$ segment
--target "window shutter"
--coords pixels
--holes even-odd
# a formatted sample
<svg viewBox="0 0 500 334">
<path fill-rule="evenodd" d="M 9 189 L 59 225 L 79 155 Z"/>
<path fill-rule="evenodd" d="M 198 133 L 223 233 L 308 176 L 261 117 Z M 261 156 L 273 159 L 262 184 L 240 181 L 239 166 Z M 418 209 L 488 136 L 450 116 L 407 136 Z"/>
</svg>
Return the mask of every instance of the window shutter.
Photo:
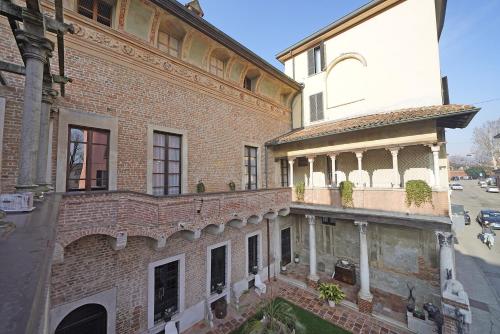
<svg viewBox="0 0 500 334">
<path fill-rule="evenodd" d="M 316 95 L 316 120 L 321 120 L 324 118 L 323 105 L 323 93 L 319 93 L 317 94 Z"/>
<path fill-rule="evenodd" d="M 320 46 L 321 65 L 321 69 L 322 71 L 326 70 L 326 54 L 324 41 L 321 41 Z"/>
<path fill-rule="evenodd" d="M 310 121 L 312 122 L 316 120 L 317 119 L 316 112 L 317 108 L 316 101 L 316 95 L 311 95 L 310 98 Z"/>
<path fill-rule="evenodd" d="M 308 75 L 312 75 L 315 74 L 315 70 L 314 53 L 314 48 L 310 49 L 309 49 L 307 53 L 308 61 Z"/>
</svg>

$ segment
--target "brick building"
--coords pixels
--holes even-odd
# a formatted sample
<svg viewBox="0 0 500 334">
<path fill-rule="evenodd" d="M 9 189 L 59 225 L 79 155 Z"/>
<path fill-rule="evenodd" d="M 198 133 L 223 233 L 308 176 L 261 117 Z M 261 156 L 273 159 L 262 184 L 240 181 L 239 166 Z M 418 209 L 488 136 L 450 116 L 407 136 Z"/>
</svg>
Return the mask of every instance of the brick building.
<svg viewBox="0 0 500 334">
<path fill-rule="evenodd" d="M 203 12 L 197 0 L 184 5 L 176 1 L 152 0 L 73 0 L 52 2 L 27 0 L 27 8 L 2 0 L 1 38 L 1 193 L 23 192 L 31 211 L 30 193 L 47 199 L 35 203 L 36 210 L 17 219 L 54 220 L 54 230 L 45 228 L 51 256 L 42 261 L 48 272 L 38 278 L 39 321 L 48 333 L 73 333 L 90 328 L 97 333 L 162 333 L 170 322 L 182 333 L 201 321 L 211 322 L 215 308 L 224 302 L 237 304 L 245 291 L 255 289 L 255 280 L 274 278 L 305 289 L 330 278 L 343 260 L 349 262 L 357 284 L 345 286 L 349 300 L 360 312 L 392 318 L 413 330 L 406 316 L 407 285 L 414 287 L 418 308 L 429 301 L 441 308 L 447 328 L 456 330 L 463 325 L 455 310 L 470 323 L 466 297 L 457 302 L 448 292 L 460 285 L 454 274 L 449 207 L 445 128 L 464 128 L 480 109 L 465 105 L 444 105 L 443 86 L 439 70 L 438 40 L 444 22 L 445 0 L 374 1 L 277 55 L 286 68 L 281 72 L 203 19 Z M 423 180 L 430 190 L 428 202 L 418 206 L 405 203 L 408 181 Z M 340 188 L 343 182 L 354 186 L 349 204 Z M 374 35 L 387 45 L 383 49 L 372 43 Z M 396 59 L 406 59 L 401 67 Z"/>
</svg>

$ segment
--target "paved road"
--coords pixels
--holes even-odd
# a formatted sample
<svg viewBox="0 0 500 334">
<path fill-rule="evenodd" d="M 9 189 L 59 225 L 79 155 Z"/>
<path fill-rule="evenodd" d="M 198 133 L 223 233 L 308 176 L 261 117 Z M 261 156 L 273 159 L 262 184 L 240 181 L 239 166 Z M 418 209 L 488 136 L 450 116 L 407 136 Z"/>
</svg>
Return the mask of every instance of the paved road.
<svg viewBox="0 0 500 334">
<path fill-rule="evenodd" d="M 471 332 L 480 334 L 489 333 L 500 333 L 500 231 L 497 230 L 496 245 L 490 250 L 476 237 L 481 231 L 479 224 L 474 220 L 481 209 L 500 209 L 500 194 L 488 193 L 477 185 L 477 181 L 461 181 L 464 187 L 464 191 L 453 191 L 451 198 L 452 204 L 462 204 L 470 213 L 472 221 L 471 225 L 456 233 L 458 243 L 455 245 L 456 255 L 457 277 L 463 283 L 471 302 L 473 321 Z"/>
</svg>

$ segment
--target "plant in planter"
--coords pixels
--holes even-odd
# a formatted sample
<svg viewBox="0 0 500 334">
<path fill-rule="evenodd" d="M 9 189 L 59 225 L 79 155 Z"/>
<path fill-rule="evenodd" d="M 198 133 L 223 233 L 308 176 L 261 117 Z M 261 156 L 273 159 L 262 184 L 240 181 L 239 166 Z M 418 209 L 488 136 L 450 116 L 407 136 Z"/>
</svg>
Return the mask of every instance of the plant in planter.
<svg viewBox="0 0 500 334">
<path fill-rule="evenodd" d="M 304 201 L 305 183 L 302 181 L 295 183 L 295 193 L 297 201 Z"/>
<path fill-rule="evenodd" d="M 425 181 L 421 180 L 411 180 L 406 182 L 405 186 L 406 196 L 406 203 L 409 208 L 413 204 L 418 207 L 425 203 L 430 203 L 432 206 L 432 189 Z"/>
<path fill-rule="evenodd" d="M 221 282 L 219 283 L 217 283 L 215 289 L 215 290 L 217 294 L 221 294 L 223 292 L 224 288 L 224 284 Z"/>
<path fill-rule="evenodd" d="M 331 283 L 321 283 L 318 288 L 319 293 L 320 295 L 320 299 L 325 300 L 327 300 L 330 306 L 334 307 L 336 303 L 338 303 L 344 299 L 345 298 L 345 294 L 344 293 L 341 289 L 339 285 Z"/>
<path fill-rule="evenodd" d="M 258 274 L 258 266 L 253 266 L 252 268 L 252 272 L 250 272 L 254 275 Z"/>
<path fill-rule="evenodd" d="M 306 332 L 304 325 L 300 322 L 291 306 L 279 299 L 273 299 L 266 304 L 257 314 L 257 315 L 244 326 L 241 333 L 248 334 L 301 334 Z"/>
<path fill-rule="evenodd" d="M 339 189 L 341 197 L 341 203 L 343 207 L 353 207 L 353 192 L 354 184 L 350 181 L 342 181 L 339 186 Z"/>
<path fill-rule="evenodd" d="M 205 186 L 201 179 L 197 184 L 196 189 L 197 193 L 204 193 L 205 191 Z"/>
<path fill-rule="evenodd" d="M 282 260 L 280 264 L 281 270 L 283 273 L 286 273 L 287 267 L 286 269 L 286 265 Z"/>
<path fill-rule="evenodd" d="M 300 261 L 300 257 L 298 253 L 295 253 L 294 256 L 294 261 L 295 263 L 299 263 Z"/>
<path fill-rule="evenodd" d="M 231 180 L 228 184 L 230 191 L 234 191 L 236 190 L 236 186 L 234 182 Z"/>
<path fill-rule="evenodd" d="M 172 321 L 171 320 L 173 316 L 176 312 L 176 308 L 174 307 L 168 307 L 170 308 L 166 308 L 163 315 L 163 320 L 166 322 Z"/>
</svg>

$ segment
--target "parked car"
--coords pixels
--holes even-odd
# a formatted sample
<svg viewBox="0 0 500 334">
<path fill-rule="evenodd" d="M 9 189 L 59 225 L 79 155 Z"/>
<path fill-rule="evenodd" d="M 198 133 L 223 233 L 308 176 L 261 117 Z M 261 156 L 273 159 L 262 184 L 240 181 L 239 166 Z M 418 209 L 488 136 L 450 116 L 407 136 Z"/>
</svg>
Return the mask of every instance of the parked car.
<svg viewBox="0 0 500 334">
<path fill-rule="evenodd" d="M 495 193 L 499 193 L 500 191 L 498 187 L 496 186 L 489 186 L 486 188 L 486 192 Z"/>
<path fill-rule="evenodd" d="M 470 216 L 469 211 L 465 211 L 464 213 L 465 225 L 470 225 L 471 221 L 471 217 Z"/>
<path fill-rule="evenodd" d="M 450 188 L 453 190 L 462 190 L 464 189 L 462 185 L 458 183 L 452 183 L 454 184 L 450 184 Z"/>
<path fill-rule="evenodd" d="M 500 211 L 496 210 L 481 210 L 478 215 L 477 218 L 478 223 L 482 226 L 490 225 L 492 229 L 500 229 Z"/>
<path fill-rule="evenodd" d="M 487 187 L 487 183 L 484 181 L 480 181 L 479 184 L 481 188 L 486 188 Z"/>
</svg>

